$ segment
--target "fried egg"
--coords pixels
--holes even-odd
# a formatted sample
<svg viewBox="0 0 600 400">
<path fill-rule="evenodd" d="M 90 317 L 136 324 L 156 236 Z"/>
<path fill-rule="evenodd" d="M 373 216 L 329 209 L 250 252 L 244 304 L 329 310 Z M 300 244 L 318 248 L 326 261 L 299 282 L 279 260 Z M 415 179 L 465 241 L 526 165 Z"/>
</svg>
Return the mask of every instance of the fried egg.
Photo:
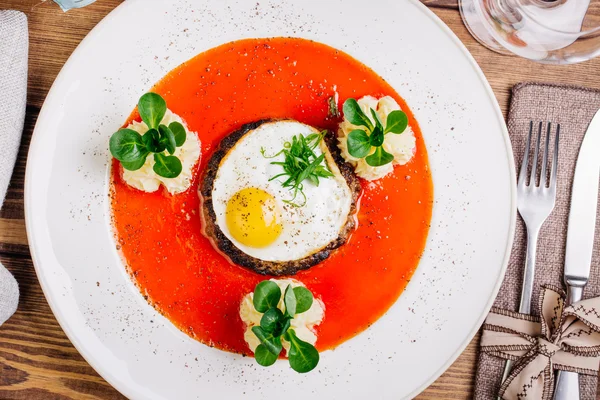
<svg viewBox="0 0 600 400">
<path fill-rule="evenodd" d="M 318 129 L 293 120 L 258 122 L 253 129 L 242 129 L 225 139 L 209 164 L 203 190 L 209 201 L 209 210 L 204 210 L 204 218 L 215 219 L 204 223 L 214 224 L 229 243 L 222 243 L 217 233 L 213 238 L 220 250 L 230 256 L 234 262 L 240 262 L 239 251 L 247 256 L 246 264 L 265 262 L 280 263 L 303 260 L 327 249 L 325 257 L 319 257 L 317 262 L 329 255 L 328 251 L 340 245 L 340 236 L 345 236 L 349 223 L 354 227 L 353 214 L 356 203 L 356 188 L 351 188 L 323 140 L 314 150 L 316 157 L 324 154 L 326 166 L 334 176 L 319 179 L 318 185 L 306 180 L 302 183 L 305 203 L 301 205 L 289 203 L 294 196 L 293 190 L 282 185 L 287 176 L 276 177 L 284 172 L 282 165 L 273 165 L 284 160 L 281 150 L 292 142 L 293 136 L 319 134 Z M 236 255 L 232 258 L 230 244 L 234 246 Z M 304 198 L 298 193 L 298 202 L 303 203 Z"/>
</svg>

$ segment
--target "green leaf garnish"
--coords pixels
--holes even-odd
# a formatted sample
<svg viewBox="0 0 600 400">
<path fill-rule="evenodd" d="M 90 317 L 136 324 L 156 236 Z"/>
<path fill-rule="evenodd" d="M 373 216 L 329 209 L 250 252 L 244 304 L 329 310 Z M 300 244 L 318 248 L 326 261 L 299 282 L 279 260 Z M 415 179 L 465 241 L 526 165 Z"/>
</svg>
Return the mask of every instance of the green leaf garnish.
<svg viewBox="0 0 600 400">
<path fill-rule="evenodd" d="M 143 122 L 147 125 L 149 129 L 157 129 L 165 114 L 167 109 L 165 100 L 158 94 L 150 92 L 143 95 L 138 102 L 138 110 Z"/>
<path fill-rule="evenodd" d="M 292 317 L 283 314 L 283 313 L 280 309 L 276 307 L 272 307 L 267 310 L 263 315 L 260 322 L 260 326 L 264 332 L 269 333 L 276 337 L 283 335 L 289 328 L 291 324 Z"/>
<path fill-rule="evenodd" d="M 130 163 L 121 161 L 121 163 L 124 169 L 131 171 L 135 171 L 140 169 L 144 165 L 146 161 L 146 157 L 143 157 L 138 160 Z"/>
<path fill-rule="evenodd" d="M 366 157 L 365 159 L 368 165 L 375 167 L 385 165 L 393 161 L 394 158 L 393 155 L 387 152 L 381 147 L 377 147 L 374 153 Z"/>
<path fill-rule="evenodd" d="M 293 193 L 292 199 L 283 201 L 289 204 L 298 207 L 303 206 L 306 202 L 306 197 L 303 191 L 304 185 L 304 181 L 308 181 L 317 186 L 319 185 L 319 178 L 328 178 L 334 176 L 324 162 L 324 153 L 317 157 L 314 151 L 321 141 L 327 132 L 324 131 L 319 134 L 313 134 L 306 136 L 300 134 L 292 137 L 292 142 L 288 142 L 284 143 L 284 148 L 273 156 L 267 156 L 264 149 L 261 149 L 261 154 L 267 158 L 273 158 L 283 155 L 285 161 L 274 161 L 270 164 L 283 166 L 284 172 L 269 178 L 272 180 L 279 178 L 287 178 L 282 183 L 283 188 L 289 188 Z M 295 202 L 299 193 L 305 199 L 299 203 Z"/>
<path fill-rule="evenodd" d="M 264 331 L 270 333 L 274 333 L 277 329 L 278 325 L 284 318 L 283 312 L 276 307 L 272 307 L 267 310 L 263 315 L 261 319 L 260 324 Z"/>
<path fill-rule="evenodd" d="M 283 338 L 289 342 L 290 342 L 290 348 L 288 355 L 290 366 L 296 371 L 300 373 L 305 373 L 314 369 L 317 365 L 320 358 L 319 353 L 316 348 L 312 345 L 299 339 L 296 335 L 294 329 L 289 329 Z"/>
<path fill-rule="evenodd" d="M 391 132 L 397 134 L 403 133 L 406 129 L 408 125 L 408 117 L 403 111 L 399 110 L 392 111 L 388 115 L 385 128 L 383 125 L 376 111 L 370 108 L 371 117 L 375 124 L 363 113 L 355 99 L 350 98 L 345 101 L 343 108 L 345 118 L 354 125 L 361 126 L 366 129 L 355 129 L 348 134 L 347 141 L 348 152 L 355 158 L 364 158 L 368 165 L 376 167 L 388 164 L 394 160 L 394 156 L 383 149 L 386 134 Z"/>
<path fill-rule="evenodd" d="M 300 286 L 293 288 L 296 299 L 296 314 L 300 314 L 305 312 L 309 310 L 313 303 L 313 296 L 311 292 L 307 288 Z"/>
<path fill-rule="evenodd" d="M 112 135 L 109 142 L 110 151 L 114 158 L 120 161 L 124 169 L 132 171 L 138 170 L 145 164 L 147 156 L 153 152 L 155 163 L 153 169 L 157 175 L 167 178 L 175 178 L 182 172 L 182 161 L 173 155 L 177 147 L 181 147 L 186 142 L 186 129 L 180 122 L 173 122 L 168 126 L 160 124 L 165 115 L 167 108 L 166 103 L 162 97 L 155 93 L 145 93 L 138 102 L 138 110 L 142 119 L 149 128 L 143 135 L 131 129 L 121 129 Z M 170 155 L 164 154 L 166 150 Z"/>
<path fill-rule="evenodd" d="M 385 138 L 383 129 L 380 128 L 380 126 L 376 126 L 369 137 L 369 141 L 371 146 L 376 147 L 380 147 L 383 145 L 384 141 Z"/>
<path fill-rule="evenodd" d="M 145 158 L 148 153 L 142 139 L 141 135 L 136 131 L 129 129 L 121 129 L 111 136 L 109 146 L 111 153 L 118 161 L 129 163 L 138 162 L 141 158 Z"/>
<path fill-rule="evenodd" d="M 383 133 L 384 129 L 378 115 L 376 111 L 372 109 L 370 109 L 370 110 L 372 117 L 376 124 L 374 129 L 372 130 L 381 130 Z"/>
<path fill-rule="evenodd" d="M 362 158 L 366 157 L 369 153 L 371 149 L 371 145 L 370 141 L 369 136 L 363 129 L 357 129 L 350 132 L 347 139 L 347 144 L 349 153 L 354 157 L 358 158 Z"/>
<path fill-rule="evenodd" d="M 362 126 L 366 127 L 370 131 L 372 131 L 374 127 L 370 120 L 363 112 L 355 99 L 349 97 L 345 102 L 343 106 L 344 117 L 350 122 L 354 125 L 358 126 Z"/>
<path fill-rule="evenodd" d="M 255 353 L 255 358 L 258 364 L 262 366 L 267 367 L 272 365 L 278 360 L 278 355 L 271 353 L 265 345 L 261 344 L 256 347 Z"/>
<path fill-rule="evenodd" d="M 286 309 L 286 315 L 293 318 L 296 314 L 296 309 L 297 303 L 295 294 L 293 289 L 291 285 L 288 285 L 285 291 L 284 298 L 284 302 Z"/>
<path fill-rule="evenodd" d="M 262 281 L 255 287 L 253 299 L 253 304 L 256 310 L 259 312 L 265 313 L 269 308 L 276 307 L 280 300 L 281 296 L 281 291 L 279 287 L 275 282 L 269 281 Z"/>
<path fill-rule="evenodd" d="M 280 323 L 277 328 L 273 333 L 273 334 L 277 336 L 281 336 L 285 334 L 290 327 L 291 325 L 291 320 L 294 318 L 284 317 L 284 319 L 279 321 L 281 322 Z"/>
<path fill-rule="evenodd" d="M 275 336 L 272 334 L 265 331 L 261 326 L 255 326 L 251 328 L 253 332 L 265 347 L 272 353 L 276 355 L 279 355 L 282 349 L 281 338 L 280 336 Z"/>
<path fill-rule="evenodd" d="M 186 139 L 186 131 L 184 127 L 181 123 L 177 122 L 172 122 L 169 126 L 169 128 L 173 133 L 175 137 L 176 147 L 180 147 L 185 143 Z"/>
<path fill-rule="evenodd" d="M 403 133 L 406 129 L 408 125 L 408 118 L 406 114 L 401 111 L 397 110 L 391 112 L 388 116 L 386 126 L 385 133 L 391 132 L 397 134 Z"/>
<path fill-rule="evenodd" d="M 159 124 L 160 141 L 165 147 L 168 152 L 172 155 L 175 151 L 177 146 L 176 143 L 176 139 L 174 133 L 170 129 L 170 128 L 165 125 L 161 124 L 160 126 Z"/>
<path fill-rule="evenodd" d="M 175 178 L 181 173 L 182 169 L 182 164 L 178 157 L 172 156 L 166 156 L 162 153 L 154 153 L 154 159 L 155 163 L 153 167 L 154 172 L 158 175 L 167 178 Z"/>
<path fill-rule="evenodd" d="M 286 310 L 284 314 L 277 306 L 281 297 L 281 291 L 276 283 L 272 281 L 263 281 L 256 286 L 253 296 L 253 303 L 256 310 L 264 313 L 261 318 L 259 326 L 253 326 L 251 330 L 261 343 L 255 350 L 255 357 L 259 365 L 268 366 L 274 364 L 282 349 L 282 338 L 290 343 L 290 348 L 288 355 L 290 366 L 295 370 L 302 373 L 307 372 L 315 368 L 319 360 L 319 354 L 315 347 L 310 344 L 299 339 L 294 330 L 290 328 L 291 322 L 295 316 L 309 310 L 313 303 L 313 295 L 307 288 L 300 286 L 294 288 L 288 284 L 283 297 Z"/>
<path fill-rule="evenodd" d="M 154 153 L 159 153 L 164 152 L 166 148 L 165 144 L 160 141 L 160 134 L 158 130 L 154 129 L 149 129 L 142 137 L 143 141 L 148 151 Z"/>
</svg>

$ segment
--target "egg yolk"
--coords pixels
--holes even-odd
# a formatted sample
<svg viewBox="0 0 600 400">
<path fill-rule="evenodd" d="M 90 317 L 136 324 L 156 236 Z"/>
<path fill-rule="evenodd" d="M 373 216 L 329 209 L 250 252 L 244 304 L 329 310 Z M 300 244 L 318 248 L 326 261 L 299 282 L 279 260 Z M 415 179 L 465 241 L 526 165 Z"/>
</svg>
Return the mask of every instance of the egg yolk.
<svg viewBox="0 0 600 400">
<path fill-rule="evenodd" d="M 280 212 L 277 206 L 275 199 L 272 195 L 261 189 L 255 188 L 245 188 L 234 194 L 228 202 L 226 209 L 226 223 L 230 233 L 238 242 L 246 246 L 258 248 L 267 246 L 271 244 L 278 238 L 282 231 L 282 226 L 279 222 L 280 218 Z"/>
</svg>

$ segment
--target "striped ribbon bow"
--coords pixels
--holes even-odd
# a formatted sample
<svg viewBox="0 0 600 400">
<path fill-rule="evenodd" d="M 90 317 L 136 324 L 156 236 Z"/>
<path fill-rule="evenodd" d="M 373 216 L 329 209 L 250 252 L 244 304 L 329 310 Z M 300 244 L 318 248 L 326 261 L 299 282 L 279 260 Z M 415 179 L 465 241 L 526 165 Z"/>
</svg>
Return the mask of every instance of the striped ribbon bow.
<svg viewBox="0 0 600 400">
<path fill-rule="evenodd" d="M 500 387 L 499 396 L 505 400 L 551 400 L 554 388 L 554 370 L 565 370 L 587 375 L 597 375 L 600 364 L 600 297 L 584 300 L 565 307 L 565 296 L 562 290 L 549 286 L 543 286 L 540 296 L 540 317 L 526 315 L 495 308 L 489 314 L 484 324 L 481 342 L 481 350 L 485 353 L 515 362 L 510 374 Z"/>
</svg>

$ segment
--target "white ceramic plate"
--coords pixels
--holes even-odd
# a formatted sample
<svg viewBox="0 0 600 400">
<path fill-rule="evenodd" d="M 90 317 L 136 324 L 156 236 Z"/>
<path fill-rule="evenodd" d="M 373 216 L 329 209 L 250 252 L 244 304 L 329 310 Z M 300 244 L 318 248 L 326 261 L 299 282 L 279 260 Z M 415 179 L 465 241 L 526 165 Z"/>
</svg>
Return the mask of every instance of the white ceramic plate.
<svg viewBox="0 0 600 400">
<path fill-rule="evenodd" d="M 430 384 L 454 361 L 478 329 L 497 292 L 507 261 L 515 220 L 514 163 L 505 126 L 495 98 L 479 68 L 455 36 L 428 10 L 417 1 L 399 0 L 253 0 L 127 0 L 100 23 L 80 45 L 61 72 L 47 98 L 34 133 L 27 166 L 25 199 L 27 228 L 34 263 L 46 297 L 65 332 L 87 361 L 108 381 L 129 398 L 142 399 L 250 398 L 323 399 L 377 398 L 394 399 L 410 398 Z M 317 40 L 346 51 L 378 72 L 408 101 L 420 124 L 428 147 L 435 188 L 435 202 L 432 225 L 424 257 L 407 289 L 390 311 L 368 330 L 334 350 L 323 353 L 317 371 L 304 375 L 295 374 L 284 361 L 268 369 L 257 367 L 254 360 L 210 348 L 185 336 L 147 304 L 132 283 L 115 251 L 108 217 L 107 181 L 109 136 L 122 124 L 140 96 L 172 68 L 207 49 L 237 38 L 293 36 Z"/>
</svg>

